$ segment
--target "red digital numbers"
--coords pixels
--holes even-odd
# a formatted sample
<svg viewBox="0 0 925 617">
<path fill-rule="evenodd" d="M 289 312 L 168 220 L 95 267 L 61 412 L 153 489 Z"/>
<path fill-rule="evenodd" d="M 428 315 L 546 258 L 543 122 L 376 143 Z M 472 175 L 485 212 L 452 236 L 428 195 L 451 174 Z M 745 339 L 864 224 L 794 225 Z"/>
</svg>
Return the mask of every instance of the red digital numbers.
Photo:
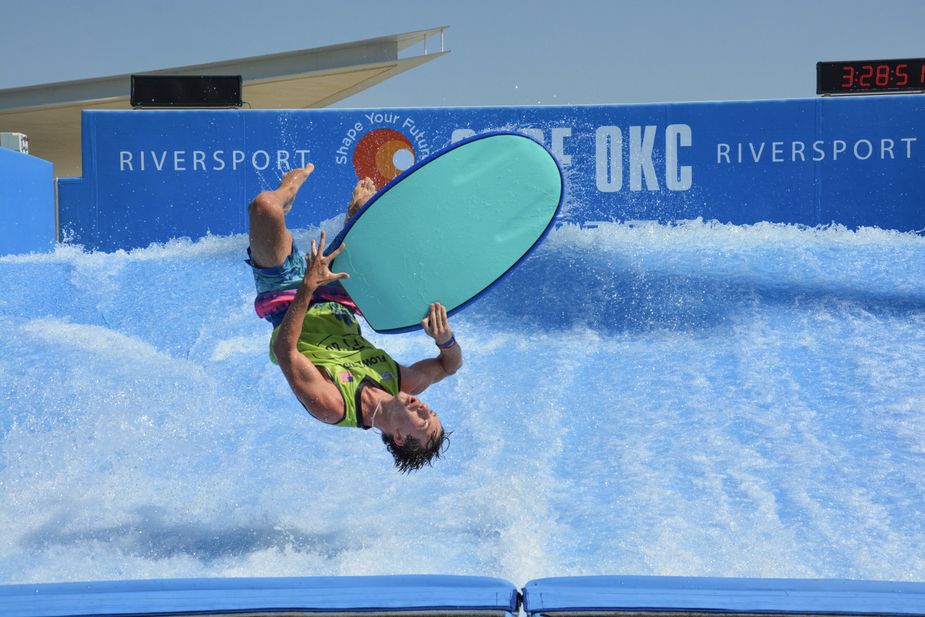
<svg viewBox="0 0 925 617">
<path fill-rule="evenodd" d="M 925 58 L 840 62 L 817 62 L 817 94 L 863 94 L 868 93 L 925 91 Z"/>
<path fill-rule="evenodd" d="M 854 67 L 850 65 L 843 66 L 843 80 L 840 86 L 844 89 L 849 89 L 853 86 L 854 82 L 855 71 Z"/>
<path fill-rule="evenodd" d="M 894 67 L 888 64 L 880 64 L 876 65 L 866 64 L 861 66 L 859 70 L 849 64 L 845 66 L 843 72 L 843 80 L 841 85 L 842 89 L 862 88 L 860 89 L 895 87 L 899 88 L 908 86 L 910 81 L 908 64 L 899 64 Z M 919 85 L 925 84 L 925 62 L 920 67 Z"/>
<path fill-rule="evenodd" d="M 890 69 L 889 65 L 877 65 L 875 70 L 874 83 L 879 87 L 885 87 L 889 85 L 890 77 Z"/>
</svg>

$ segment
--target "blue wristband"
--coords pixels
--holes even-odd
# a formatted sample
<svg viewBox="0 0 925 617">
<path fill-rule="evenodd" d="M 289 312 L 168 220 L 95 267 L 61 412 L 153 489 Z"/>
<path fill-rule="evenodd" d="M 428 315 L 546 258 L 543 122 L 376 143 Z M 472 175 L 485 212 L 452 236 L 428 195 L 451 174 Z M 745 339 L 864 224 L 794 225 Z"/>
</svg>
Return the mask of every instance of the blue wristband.
<svg viewBox="0 0 925 617">
<path fill-rule="evenodd" d="M 443 349 L 448 349 L 457 343 L 454 334 L 448 341 L 443 344 L 435 343 L 438 348 Z"/>
</svg>

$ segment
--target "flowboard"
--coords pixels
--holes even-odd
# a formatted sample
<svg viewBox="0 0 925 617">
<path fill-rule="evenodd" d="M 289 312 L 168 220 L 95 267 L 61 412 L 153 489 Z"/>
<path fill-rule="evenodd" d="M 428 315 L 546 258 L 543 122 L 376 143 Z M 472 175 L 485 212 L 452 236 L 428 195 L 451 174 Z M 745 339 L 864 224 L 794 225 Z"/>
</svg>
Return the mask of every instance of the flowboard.
<svg viewBox="0 0 925 617">
<path fill-rule="evenodd" d="M 343 242 L 347 246 L 331 265 L 332 272 L 348 272 L 351 278 L 341 281 L 372 328 L 378 332 L 401 332 L 418 328 L 430 302 L 441 302 L 451 315 L 480 295 L 521 261 L 544 238 L 561 206 L 563 187 L 561 171 L 555 159 L 541 144 L 522 134 L 493 132 L 466 139 L 409 168 L 376 194 L 353 218 L 329 246 L 329 253 Z"/>
</svg>

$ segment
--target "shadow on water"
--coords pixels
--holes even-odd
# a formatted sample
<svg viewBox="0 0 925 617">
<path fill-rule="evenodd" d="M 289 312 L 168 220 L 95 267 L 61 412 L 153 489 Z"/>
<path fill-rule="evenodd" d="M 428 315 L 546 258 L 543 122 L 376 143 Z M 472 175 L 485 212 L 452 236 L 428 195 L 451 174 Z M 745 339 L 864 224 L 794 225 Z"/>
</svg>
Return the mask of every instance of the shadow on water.
<svg viewBox="0 0 925 617">
<path fill-rule="evenodd" d="M 236 526 L 224 526 L 209 522 L 167 522 L 158 508 L 137 508 L 131 521 L 117 525 L 105 527 L 74 529 L 65 515 L 58 516 L 20 540 L 21 547 L 37 552 L 56 546 L 83 546 L 97 542 L 120 548 L 123 553 L 149 559 L 165 559 L 180 556 L 188 556 L 206 563 L 228 558 L 236 558 L 268 549 L 286 550 L 313 554 L 326 559 L 333 559 L 350 548 L 340 534 L 328 533 L 308 533 L 295 529 L 260 523 Z"/>
<path fill-rule="evenodd" d="M 590 254 L 553 252 L 533 255 L 477 302 L 479 314 L 489 315 L 496 326 L 499 319 L 545 331 L 560 331 L 575 326 L 590 327 L 606 334 L 637 333 L 660 331 L 695 333 L 721 327 L 739 310 L 759 304 L 800 307 L 830 303 L 847 304 L 877 316 L 897 316 L 925 310 L 925 295 L 873 290 L 865 280 L 854 286 L 843 283 L 806 283 L 794 279 L 775 281 L 768 280 L 768 274 L 736 271 L 733 277 L 720 272 L 716 275 L 669 273 L 640 269 L 626 260 L 620 262 L 611 257 L 604 261 Z"/>
</svg>

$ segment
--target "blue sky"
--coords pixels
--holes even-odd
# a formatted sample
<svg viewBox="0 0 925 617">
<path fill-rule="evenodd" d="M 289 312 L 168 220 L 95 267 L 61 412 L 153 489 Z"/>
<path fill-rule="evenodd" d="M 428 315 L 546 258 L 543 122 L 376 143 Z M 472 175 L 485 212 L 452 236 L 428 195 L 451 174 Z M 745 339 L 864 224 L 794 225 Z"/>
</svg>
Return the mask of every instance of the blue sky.
<svg viewBox="0 0 925 617">
<path fill-rule="evenodd" d="M 819 60 L 925 57 L 920 31 L 925 23 L 925 2 L 906 0 L 860 1 L 850 0 L 778 0 L 766 2 L 731 0 L 566 1 L 558 2 L 511 0 L 348 2 L 205 0 L 86 0 L 82 1 L 0 0 L 4 36 L 0 37 L 0 88 L 135 72 L 306 48 L 447 25 L 446 45 L 452 53 L 337 104 L 343 107 L 631 103 L 671 101 L 815 97 L 815 63 Z"/>
</svg>

